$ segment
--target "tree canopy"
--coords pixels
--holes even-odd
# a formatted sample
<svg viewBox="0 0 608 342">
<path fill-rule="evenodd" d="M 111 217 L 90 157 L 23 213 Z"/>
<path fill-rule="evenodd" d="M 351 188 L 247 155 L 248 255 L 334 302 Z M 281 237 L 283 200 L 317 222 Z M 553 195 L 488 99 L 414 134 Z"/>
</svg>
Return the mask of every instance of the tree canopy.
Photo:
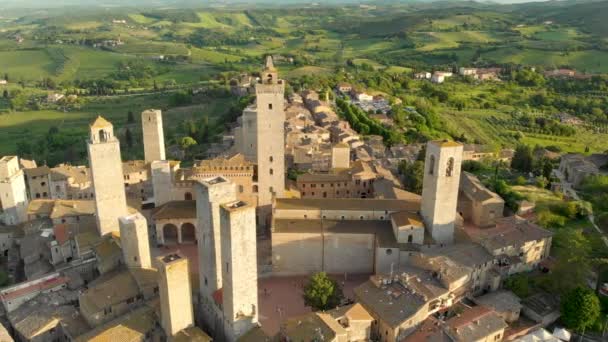
<svg viewBox="0 0 608 342">
<path fill-rule="evenodd" d="M 313 275 L 304 289 L 303 297 L 305 302 L 305 305 L 310 307 L 314 310 L 328 310 L 336 307 L 340 302 L 343 297 L 342 289 L 336 281 L 328 277 L 325 272 L 320 272 Z"/>
</svg>

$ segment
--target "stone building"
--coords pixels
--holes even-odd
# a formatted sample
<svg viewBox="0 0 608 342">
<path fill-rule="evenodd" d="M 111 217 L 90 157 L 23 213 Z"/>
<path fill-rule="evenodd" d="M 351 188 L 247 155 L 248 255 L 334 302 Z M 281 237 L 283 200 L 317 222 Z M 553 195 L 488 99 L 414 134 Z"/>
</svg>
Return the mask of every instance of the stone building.
<svg viewBox="0 0 608 342">
<path fill-rule="evenodd" d="M 157 257 L 156 261 L 158 266 L 158 276 L 161 312 L 161 323 L 166 335 L 170 340 L 181 331 L 193 326 L 194 318 L 192 304 L 192 294 L 189 273 L 188 259 L 179 254 L 175 253 Z"/>
<path fill-rule="evenodd" d="M 162 114 L 161 110 L 149 109 L 151 110 L 146 110 L 141 113 L 141 117 L 143 136 L 145 162 L 148 163 L 159 160 L 165 160 L 165 149 Z"/>
<path fill-rule="evenodd" d="M 90 135 L 88 143 L 88 152 L 91 171 L 95 194 L 95 199 L 98 227 L 100 235 L 104 235 L 113 231 L 118 231 L 118 218 L 127 214 L 127 208 L 125 190 L 123 182 L 122 160 L 121 159 L 119 142 L 113 133 L 113 127 L 111 123 L 100 116 L 90 125 Z"/>
<path fill-rule="evenodd" d="M 460 176 L 463 146 L 459 143 L 447 141 L 432 141 L 427 144 L 426 151 L 421 212 L 426 227 L 429 231 L 435 241 L 439 243 L 451 243 L 453 240 L 457 200 L 460 181 Z"/>
<path fill-rule="evenodd" d="M 50 190 L 51 198 L 56 199 L 90 199 L 94 198 L 94 193 L 91 173 L 90 169 L 84 166 L 74 166 L 67 164 L 61 164 L 56 167 L 52 168 L 50 174 Z"/>
<path fill-rule="evenodd" d="M 244 154 L 247 159 L 257 165 L 258 213 L 258 222 L 265 227 L 269 224 L 272 200 L 275 197 L 283 197 L 285 186 L 285 136 L 284 132 L 285 116 L 284 93 L 285 85 L 284 81 L 278 78 L 277 69 L 273 66 L 272 58 L 268 55 L 265 68 L 261 74 L 261 78 L 255 86 L 256 92 L 256 103 L 248 107 L 243 111 L 241 127 L 235 130 L 235 137 L 239 151 Z"/>
<path fill-rule="evenodd" d="M 584 179 L 590 176 L 602 174 L 608 174 L 606 167 L 608 164 L 608 154 L 593 154 L 589 156 L 585 156 L 580 154 L 566 154 L 562 156 L 560 163 L 559 169 L 566 181 L 570 182 L 577 189 L 582 183 Z"/>
<path fill-rule="evenodd" d="M 258 281 L 255 219 L 255 207 L 242 201 L 235 201 L 221 205 L 220 212 L 221 265 L 222 271 L 221 305 L 223 310 L 224 322 L 224 337 L 226 341 L 234 341 L 258 325 Z"/>
<path fill-rule="evenodd" d="M 1 208 L 0 219 L 5 225 L 15 225 L 27 221 L 27 213 L 28 199 L 24 174 L 19 165 L 19 158 L 16 156 L 5 156 L 0 159 L 0 210 Z"/>
<path fill-rule="evenodd" d="M 140 213 L 136 213 L 128 216 L 119 217 L 119 224 L 121 240 L 121 246 L 124 256 L 123 255 L 124 261 L 127 267 L 138 268 L 151 268 L 151 258 L 148 235 L 147 219 Z"/>
<path fill-rule="evenodd" d="M 155 234 L 154 239 L 158 245 L 164 245 L 168 246 L 178 244 L 195 244 L 198 240 L 197 224 L 198 225 L 196 210 L 196 202 L 189 200 L 187 201 L 170 201 L 152 210 L 152 217 L 155 227 Z"/>
<path fill-rule="evenodd" d="M 28 169 L 24 169 L 25 177 L 30 200 L 37 199 L 42 199 L 51 198 L 50 183 L 50 175 L 51 171 L 49 167 L 45 165 L 46 166 L 37 167 Z"/>
<path fill-rule="evenodd" d="M 460 181 L 460 189 L 458 199 L 457 209 L 459 213 L 465 221 L 469 221 L 479 227 L 487 227 L 496 225 L 496 220 L 503 217 L 504 205 L 504 201 L 501 197 L 484 186 L 476 176 L 467 172 L 463 172 Z"/>
</svg>

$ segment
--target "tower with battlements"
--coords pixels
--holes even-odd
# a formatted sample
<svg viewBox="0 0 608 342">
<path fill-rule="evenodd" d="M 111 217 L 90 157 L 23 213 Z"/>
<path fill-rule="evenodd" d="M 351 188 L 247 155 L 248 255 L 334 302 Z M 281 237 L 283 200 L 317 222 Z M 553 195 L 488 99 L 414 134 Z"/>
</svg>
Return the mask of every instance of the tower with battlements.
<svg viewBox="0 0 608 342">
<path fill-rule="evenodd" d="M 131 215 L 125 216 L 119 218 L 120 235 L 124 261 L 127 267 L 134 268 L 151 268 L 151 258 L 148 233 L 147 220 L 140 212 Z"/>
<path fill-rule="evenodd" d="M 278 78 L 277 70 L 273 64 L 272 58 L 268 56 L 259 81 L 255 86 L 256 98 L 256 103 L 244 110 L 241 129 L 242 135 L 241 144 L 242 152 L 247 159 L 257 164 L 258 222 L 263 225 L 268 225 L 271 211 L 272 197 L 282 197 L 285 189 L 285 163 L 284 159 L 285 151 L 284 124 L 285 124 L 284 93 L 285 86 L 284 81 Z"/>
<path fill-rule="evenodd" d="M 18 156 L 5 156 L 0 159 L 0 208 L 2 209 L 0 219 L 7 225 L 15 225 L 27 221 L 27 210 L 28 202 L 26 185 L 23 170 L 20 169 L 19 160 Z"/>
<path fill-rule="evenodd" d="M 146 164 L 155 161 L 165 160 L 165 149 L 162 114 L 161 110 L 155 110 L 151 109 L 142 112 L 141 117 L 143 136 L 144 152 Z"/>
<path fill-rule="evenodd" d="M 124 186 L 122 164 L 119 141 L 114 135 L 112 124 L 100 116 L 90 125 L 90 134 L 87 146 L 95 196 L 96 217 L 98 230 L 102 236 L 113 231 L 119 231 L 119 217 L 128 215 L 126 200 L 125 190 Z"/>
<path fill-rule="evenodd" d="M 224 336 L 227 341 L 235 341 L 248 331 L 256 326 L 258 322 L 258 282 L 256 244 L 255 213 L 255 207 L 242 201 L 234 201 L 222 205 L 220 211 L 221 233 L 222 275 L 223 282 L 222 295 L 222 302 L 224 321 Z"/>
<path fill-rule="evenodd" d="M 158 267 L 159 289 L 161 312 L 161 324 L 170 342 L 173 336 L 182 330 L 187 328 L 193 326 L 194 320 L 192 301 L 191 285 L 189 275 L 189 264 L 187 258 L 178 253 L 173 253 L 162 256 L 156 258 L 156 266 Z"/>
<path fill-rule="evenodd" d="M 454 238 L 454 229 L 456 217 L 456 211 L 460 179 L 463 145 L 456 142 L 443 140 L 445 141 L 432 141 L 427 144 L 426 148 L 425 167 L 423 179 L 423 186 L 421 212 L 424 221 L 425 227 L 436 242 L 441 244 L 452 243 Z"/>
</svg>

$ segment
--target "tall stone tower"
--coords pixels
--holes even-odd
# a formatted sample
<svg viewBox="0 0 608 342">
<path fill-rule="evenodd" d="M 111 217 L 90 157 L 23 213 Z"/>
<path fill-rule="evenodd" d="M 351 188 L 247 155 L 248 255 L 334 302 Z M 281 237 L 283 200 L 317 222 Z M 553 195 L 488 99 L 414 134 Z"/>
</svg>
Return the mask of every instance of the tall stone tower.
<svg viewBox="0 0 608 342">
<path fill-rule="evenodd" d="M 242 201 L 234 201 L 221 206 L 220 220 L 221 224 L 221 240 L 223 291 L 223 304 L 225 339 L 229 341 L 235 341 L 248 331 L 257 325 L 258 319 L 258 282 L 256 244 L 255 213 L 255 207 Z"/>
<path fill-rule="evenodd" d="M 268 222 L 268 218 L 271 212 L 272 197 L 283 197 L 285 187 L 285 170 L 284 161 L 285 149 L 284 126 L 285 122 L 284 101 L 284 81 L 278 78 L 277 70 L 273 64 L 272 58 L 268 55 L 265 68 L 261 73 L 260 81 L 255 85 L 256 97 L 256 104 L 245 109 L 242 118 L 242 153 L 251 161 L 257 164 L 258 213 L 259 217 L 258 222 L 265 226 Z"/>
<path fill-rule="evenodd" d="M 426 147 L 425 168 L 423 179 L 422 203 L 421 212 L 425 226 L 437 243 L 452 243 L 454 236 L 454 227 L 456 215 L 456 210 L 459 187 L 463 147 L 460 143 L 445 140 L 443 141 L 432 141 L 428 143 Z"/>
<path fill-rule="evenodd" d="M 193 326 L 193 314 L 191 284 L 190 282 L 188 260 L 182 255 L 178 253 L 174 253 L 158 257 L 156 259 L 158 269 L 160 302 L 161 310 L 161 324 L 170 342 L 171 337 L 186 328 Z"/>
<path fill-rule="evenodd" d="M 151 162 L 151 173 L 154 196 L 155 207 L 158 207 L 172 200 L 172 193 L 173 189 L 172 176 L 171 162 L 164 160 L 157 160 Z"/>
<path fill-rule="evenodd" d="M 99 232 L 102 236 L 113 231 L 117 231 L 119 223 L 118 218 L 128 214 L 123 179 L 122 163 L 119 142 L 113 133 L 113 127 L 111 123 L 100 116 L 90 125 L 90 137 L 88 143 L 88 153 L 95 195 L 96 219 Z"/>
<path fill-rule="evenodd" d="M 199 236 L 200 238 L 198 243 L 199 261 L 200 292 L 204 303 L 207 301 L 212 301 L 212 296 L 214 292 L 222 288 L 222 272 L 221 267 L 222 261 L 220 233 L 220 205 L 227 203 L 232 202 L 237 200 L 237 195 L 236 184 L 223 177 L 215 177 L 200 181 L 195 184 L 195 190 Z"/>
<path fill-rule="evenodd" d="M 144 148 L 145 160 L 146 163 L 150 163 L 154 161 L 165 160 L 165 149 L 163 127 L 162 114 L 161 110 L 155 110 L 151 109 L 142 112 L 141 116 Z"/>
<path fill-rule="evenodd" d="M 0 219 L 7 225 L 15 225 L 27 221 L 27 209 L 28 203 L 27 192 L 24 174 L 19 165 L 19 160 L 17 156 L 5 156 L 0 159 L 0 202 L 3 213 Z"/>
<path fill-rule="evenodd" d="M 147 220 L 139 211 L 138 213 L 126 216 L 120 217 L 119 222 L 121 241 L 121 245 L 126 266 L 132 268 L 151 268 L 151 258 L 148 233 Z"/>
</svg>

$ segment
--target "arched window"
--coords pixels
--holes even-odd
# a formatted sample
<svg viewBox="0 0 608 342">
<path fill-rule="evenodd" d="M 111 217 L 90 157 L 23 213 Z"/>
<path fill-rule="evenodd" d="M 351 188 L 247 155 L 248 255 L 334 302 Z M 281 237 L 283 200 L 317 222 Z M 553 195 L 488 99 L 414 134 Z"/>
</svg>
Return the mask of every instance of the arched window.
<svg viewBox="0 0 608 342">
<path fill-rule="evenodd" d="M 447 177 L 451 177 L 453 175 L 454 167 L 454 158 L 450 157 L 448 161 L 446 171 L 446 175 Z"/>
<path fill-rule="evenodd" d="M 273 175 L 273 170 L 272 167 L 269 171 L 270 175 Z"/>
<path fill-rule="evenodd" d="M 99 138 L 100 142 L 106 142 L 107 138 L 108 138 L 105 131 L 102 129 L 100 129 L 98 133 L 99 134 Z"/>
<path fill-rule="evenodd" d="M 258 192 L 258 187 L 259 186 L 255 185 L 253 187 L 253 192 L 256 193 Z"/>
<path fill-rule="evenodd" d="M 435 159 L 434 155 L 431 155 L 429 159 L 429 169 L 428 173 L 431 175 L 435 174 L 434 173 Z"/>
<path fill-rule="evenodd" d="M 270 163 L 271 162 L 273 162 L 273 158 L 271 155 L 269 158 Z"/>
<path fill-rule="evenodd" d="M 187 200 L 192 200 L 193 198 L 191 193 L 190 192 L 186 192 L 184 196 L 184 199 Z"/>
</svg>

